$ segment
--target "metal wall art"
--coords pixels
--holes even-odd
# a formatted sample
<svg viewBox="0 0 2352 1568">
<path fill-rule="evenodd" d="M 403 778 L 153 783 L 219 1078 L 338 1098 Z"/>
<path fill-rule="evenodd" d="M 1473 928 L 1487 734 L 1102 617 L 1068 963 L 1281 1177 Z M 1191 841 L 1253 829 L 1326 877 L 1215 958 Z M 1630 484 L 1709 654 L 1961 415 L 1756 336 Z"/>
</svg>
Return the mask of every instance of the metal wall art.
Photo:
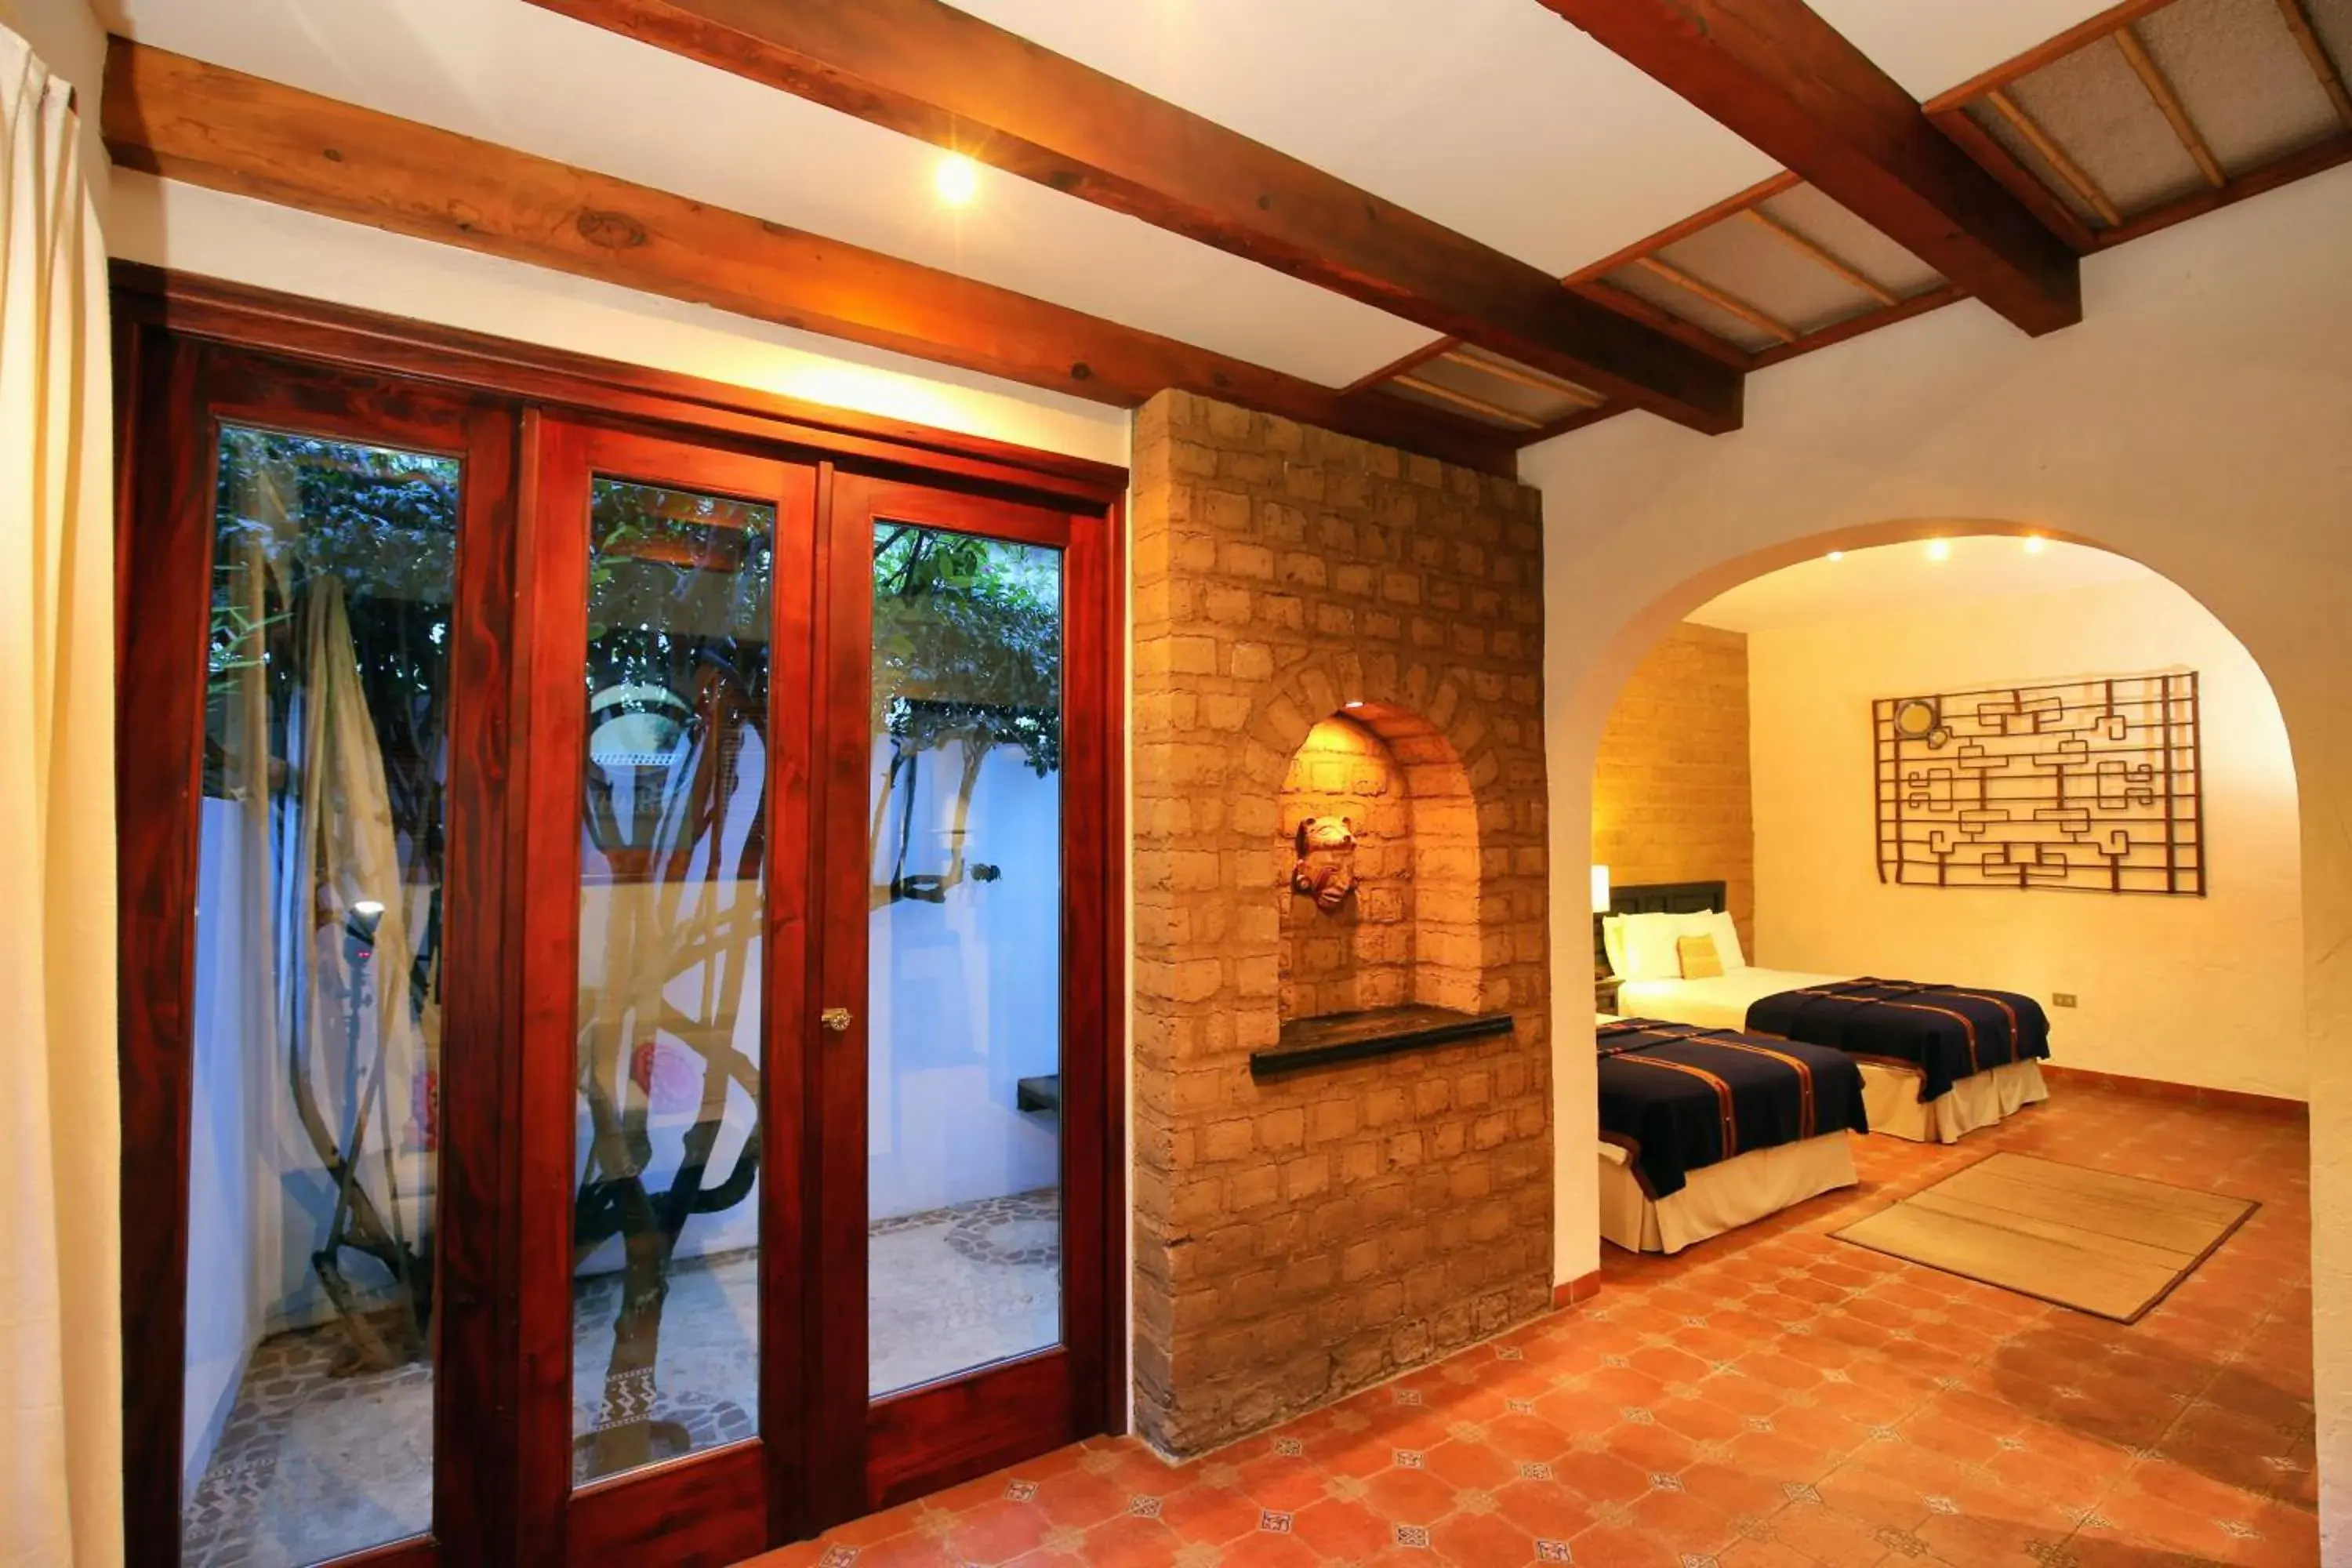
<svg viewBox="0 0 2352 1568">
<path fill-rule="evenodd" d="M 2198 675 L 2189 671 L 2141 674 L 1953 693 L 1881 699 L 1874 702 L 1878 871 L 1882 883 L 2201 896 L 2206 892 Z"/>
</svg>

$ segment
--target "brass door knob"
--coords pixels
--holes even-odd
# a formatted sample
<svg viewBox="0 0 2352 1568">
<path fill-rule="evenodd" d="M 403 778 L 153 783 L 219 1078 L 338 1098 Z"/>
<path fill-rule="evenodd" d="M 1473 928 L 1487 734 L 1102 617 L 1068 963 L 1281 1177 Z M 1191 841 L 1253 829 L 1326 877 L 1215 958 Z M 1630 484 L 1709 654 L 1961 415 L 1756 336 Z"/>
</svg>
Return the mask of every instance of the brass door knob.
<svg viewBox="0 0 2352 1568">
<path fill-rule="evenodd" d="M 824 1028 L 837 1034 L 845 1033 L 849 1028 L 853 1020 L 852 1013 L 848 1008 L 836 1006 L 824 1009 L 819 1016 Z"/>
</svg>

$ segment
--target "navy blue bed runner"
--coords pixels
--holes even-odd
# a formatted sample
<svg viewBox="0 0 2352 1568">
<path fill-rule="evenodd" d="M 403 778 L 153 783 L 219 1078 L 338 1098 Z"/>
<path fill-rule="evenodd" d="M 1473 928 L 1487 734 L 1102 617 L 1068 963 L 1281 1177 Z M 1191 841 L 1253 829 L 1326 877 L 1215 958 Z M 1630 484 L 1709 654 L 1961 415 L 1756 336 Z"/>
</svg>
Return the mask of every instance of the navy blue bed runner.
<svg viewBox="0 0 2352 1568">
<path fill-rule="evenodd" d="M 1747 1029 L 1919 1068 L 1923 1075 L 1920 1100 L 1930 1102 L 1947 1094 L 1957 1080 L 1993 1068 L 2049 1055 L 2049 1024 L 2042 1006 L 2028 995 L 1989 990 L 1866 977 L 1771 994 L 1752 1004 L 1746 1017 Z"/>
<path fill-rule="evenodd" d="M 1627 1019 L 1601 1025 L 1598 1031 L 1601 1134 L 1604 1140 L 1625 1149 L 1642 1190 L 1654 1200 L 1672 1195 L 1685 1186 L 1688 1173 L 1754 1151 L 1844 1130 L 1867 1132 L 1860 1074 L 1853 1058 L 1841 1051 L 1791 1041 L 1644 1019 Z"/>
</svg>

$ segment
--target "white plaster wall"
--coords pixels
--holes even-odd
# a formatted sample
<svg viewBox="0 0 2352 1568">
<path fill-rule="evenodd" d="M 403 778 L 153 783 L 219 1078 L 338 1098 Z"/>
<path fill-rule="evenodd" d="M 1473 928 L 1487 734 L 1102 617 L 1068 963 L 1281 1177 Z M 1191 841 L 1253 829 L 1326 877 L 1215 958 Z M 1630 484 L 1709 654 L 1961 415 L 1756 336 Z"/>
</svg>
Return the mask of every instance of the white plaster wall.
<svg viewBox="0 0 2352 1568">
<path fill-rule="evenodd" d="M 2186 592 L 2160 580 L 1940 604 L 1906 604 L 1899 612 L 1756 631 L 1748 642 L 1759 963 L 1802 972 L 1893 974 L 1997 986 L 2038 996 L 2050 1010 L 2055 1061 L 2095 1070 L 2299 1099 L 2305 1090 L 2300 847 L 2293 761 L 2277 701 L 2245 647 Z M 1879 698 L 2159 668 L 2199 673 L 2208 896 L 2172 898 L 1886 886 L 1876 874 L 1872 700 Z M 2080 998 L 2076 1009 L 2050 1005 L 2060 991 Z"/>
<path fill-rule="evenodd" d="M 2352 167 L 2344 167 L 2085 261 L 2084 323 L 2032 341 L 1968 302 L 1753 377 L 1747 429 L 1711 440 L 1634 414 L 1530 449 L 1522 474 L 1546 490 L 1548 711 L 1554 859 L 1563 900 L 1582 904 L 1594 745 L 1616 689 L 1664 627 L 1732 584 L 1827 548 L 1918 537 L 1958 518 L 2055 533 L 2130 554 L 2189 590 L 2243 641 L 2273 686 L 2295 751 L 2302 822 L 2307 1053 L 2312 1133 L 2318 1439 L 2328 1561 L 2352 1556 Z M 1557 1112 L 1564 1141 L 1580 1153 L 1595 1118 L 1590 1015 L 1569 987 L 1559 988 Z M 1565 1280 L 1598 1266 L 1592 1162 L 1559 1159 L 1556 1271 Z M 1585 963 L 1582 921 L 1555 921 L 1556 964 L 1568 974 Z"/>
<path fill-rule="evenodd" d="M 111 256 L 730 384 L 1115 464 L 1127 462 L 1129 416 L 1124 411 L 698 306 L 118 168 L 113 173 L 109 247 Z"/>
<path fill-rule="evenodd" d="M 986 754 L 971 797 L 963 846 L 967 868 L 984 863 L 999 868 L 993 881 L 969 877 L 936 904 L 913 899 L 874 907 L 868 921 L 868 1207 L 877 1219 L 1059 1185 L 1061 1163 L 1060 1117 L 1017 1110 L 1018 1079 L 1060 1073 L 1061 775 L 1034 773 L 1016 747 L 1000 746 Z M 964 746 L 957 741 L 921 755 L 916 779 L 908 874 L 942 874 L 951 858 L 950 827 Z M 872 872 L 877 886 L 892 877 L 898 835 L 886 822 Z M 877 740 L 874 774 L 886 767 L 889 742 Z"/>
<path fill-rule="evenodd" d="M 257 1108 L 281 1077 L 255 1072 L 248 1044 L 258 1023 L 251 1015 L 263 1003 L 247 944 L 269 921 L 268 891 L 246 886 L 250 829 L 243 803 L 207 796 L 201 803 L 193 1043 L 194 1065 L 188 1194 L 188 1252 L 205 1283 L 187 1293 L 183 1446 L 184 1486 L 192 1491 L 207 1467 L 278 1291 L 261 1280 L 265 1266 L 273 1276 L 287 1247 L 273 1237 L 266 1256 L 257 1257 L 256 1235 L 276 1208 L 278 1173 L 268 1168 L 257 1126 L 266 1117 Z"/>
</svg>

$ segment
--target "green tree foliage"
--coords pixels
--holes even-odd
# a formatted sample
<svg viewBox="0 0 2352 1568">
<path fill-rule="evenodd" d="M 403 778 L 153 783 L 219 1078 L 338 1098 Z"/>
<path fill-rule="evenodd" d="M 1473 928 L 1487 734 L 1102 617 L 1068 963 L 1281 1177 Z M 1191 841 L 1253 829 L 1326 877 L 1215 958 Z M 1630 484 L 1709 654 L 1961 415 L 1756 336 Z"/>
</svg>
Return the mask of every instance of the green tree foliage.
<svg viewBox="0 0 2352 1568">
<path fill-rule="evenodd" d="M 907 525 L 886 524 L 877 533 L 874 564 L 874 724 L 907 752 L 927 751 L 953 739 L 972 739 L 981 749 L 1015 745 L 1040 777 L 1059 769 L 1062 736 L 1060 687 L 1062 637 L 1059 554 L 1049 550 Z"/>
<path fill-rule="evenodd" d="M 426 846 L 429 863 L 438 871 L 439 743 L 446 704 L 450 602 L 454 582 L 460 468 L 457 460 L 354 443 L 230 426 L 221 432 L 215 485 L 215 531 L 209 662 L 210 734 L 228 734 L 224 710 L 257 666 L 268 694 L 270 757 L 288 757 L 288 725 L 308 679 L 298 641 L 298 610 L 316 582 L 332 577 L 343 592 L 358 671 L 383 753 L 395 824 L 405 843 Z M 217 794 L 219 757 L 208 772 Z"/>
</svg>

